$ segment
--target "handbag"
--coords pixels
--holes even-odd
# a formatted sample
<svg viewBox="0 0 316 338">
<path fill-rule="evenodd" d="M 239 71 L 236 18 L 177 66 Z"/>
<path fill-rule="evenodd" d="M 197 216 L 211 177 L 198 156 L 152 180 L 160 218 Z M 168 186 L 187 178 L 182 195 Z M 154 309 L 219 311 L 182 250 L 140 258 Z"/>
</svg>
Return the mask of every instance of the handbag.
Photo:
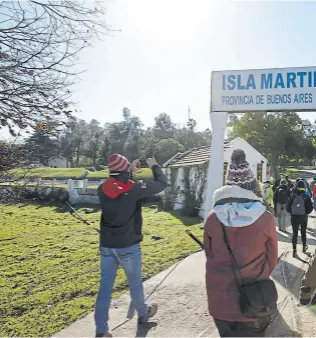
<svg viewBox="0 0 316 338">
<path fill-rule="evenodd" d="M 277 290 L 275 284 L 271 279 L 261 280 L 249 283 L 242 283 L 242 276 L 238 265 L 233 254 L 230 246 L 228 242 L 226 231 L 224 225 L 221 223 L 223 234 L 223 238 L 226 246 L 229 252 L 234 275 L 239 293 L 239 303 L 242 314 L 246 317 L 257 319 L 272 315 L 277 309 L 277 303 L 278 297 Z"/>
</svg>

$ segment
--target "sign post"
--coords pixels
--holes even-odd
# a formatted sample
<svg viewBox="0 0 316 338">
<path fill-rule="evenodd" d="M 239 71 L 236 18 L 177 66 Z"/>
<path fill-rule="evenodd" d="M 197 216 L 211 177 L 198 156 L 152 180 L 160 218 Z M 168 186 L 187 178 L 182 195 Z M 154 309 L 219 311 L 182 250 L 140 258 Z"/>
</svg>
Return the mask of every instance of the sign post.
<svg viewBox="0 0 316 338">
<path fill-rule="evenodd" d="M 284 68 L 268 69 L 246 70 L 220 71 L 212 72 L 211 89 L 211 108 L 212 140 L 210 160 L 208 175 L 204 220 L 209 212 L 213 207 L 213 191 L 222 186 L 224 163 L 224 149 L 225 131 L 227 123 L 228 112 L 256 112 L 309 111 L 316 111 L 316 67 L 300 67 L 298 68 Z"/>
<path fill-rule="evenodd" d="M 204 222 L 213 206 L 213 194 L 216 189 L 220 188 L 223 184 L 224 157 L 224 149 L 225 133 L 227 124 L 228 114 L 224 112 L 211 112 L 210 114 L 212 129 L 212 142 L 211 147 L 210 162 L 208 170 L 207 187 L 206 200 L 204 206 Z"/>
</svg>

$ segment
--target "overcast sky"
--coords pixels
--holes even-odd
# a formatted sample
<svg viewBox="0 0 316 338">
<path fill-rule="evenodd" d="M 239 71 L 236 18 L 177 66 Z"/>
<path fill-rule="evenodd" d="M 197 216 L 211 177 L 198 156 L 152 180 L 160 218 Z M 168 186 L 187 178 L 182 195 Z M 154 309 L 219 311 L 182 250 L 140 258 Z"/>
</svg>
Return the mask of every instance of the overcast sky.
<svg viewBox="0 0 316 338">
<path fill-rule="evenodd" d="M 86 71 L 81 77 L 81 82 L 76 86 L 73 98 L 81 111 L 78 117 L 88 120 L 95 118 L 102 123 L 120 120 L 123 106 L 129 107 L 134 115 L 138 115 L 146 125 L 152 125 L 155 116 L 162 112 L 170 114 L 174 122 L 182 124 L 186 123 L 188 106 L 191 106 L 191 116 L 197 120 L 199 128 L 210 127 L 209 113 L 210 99 L 210 74 L 212 70 L 289 67 L 296 66 L 316 66 L 315 44 L 316 28 L 315 21 L 316 3 L 300 1 L 294 2 L 277 1 L 247 2 L 216 0 L 110 0 L 105 2 L 107 8 L 106 19 L 108 24 L 113 29 L 122 30 L 107 37 L 94 48 L 84 52 L 80 60 Z M 316 113 L 306 113 L 302 115 L 315 121 Z"/>
</svg>

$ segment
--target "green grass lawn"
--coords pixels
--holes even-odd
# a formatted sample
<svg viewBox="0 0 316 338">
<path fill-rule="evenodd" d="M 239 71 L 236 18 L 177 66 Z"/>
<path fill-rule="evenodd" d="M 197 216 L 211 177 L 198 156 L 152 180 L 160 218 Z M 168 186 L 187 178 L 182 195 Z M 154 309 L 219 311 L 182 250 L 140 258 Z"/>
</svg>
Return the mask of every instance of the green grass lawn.
<svg viewBox="0 0 316 338">
<path fill-rule="evenodd" d="M 0 336 L 43 336 L 52 335 L 86 314 L 93 310 L 98 287 L 99 277 L 98 233 L 87 225 L 82 223 L 68 213 L 57 212 L 55 207 L 29 205 L 24 207 L 12 206 L 3 207 L 0 211 L 1 220 L 0 231 Z M 143 231 L 144 235 L 143 250 L 143 278 L 147 279 L 173 264 L 189 254 L 199 249 L 196 243 L 186 235 L 184 231 L 188 226 L 201 239 L 200 221 L 192 218 L 182 218 L 177 213 L 158 212 L 155 206 L 145 206 L 143 210 L 144 222 Z M 114 297 L 118 297 L 127 287 L 127 281 L 121 269 L 117 277 L 115 286 Z M 100 216 L 99 212 L 87 215 L 83 214 L 81 209 L 81 213 L 97 227 Z M 151 240 L 151 235 L 159 235 L 164 238 L 160 241 Z"/>
<path fill-rule="evenodd" d="M 86 169 L 84 168 L 36 168 L 28 171 L 22 169 L 12 170 L 12 173 L 19 177 L 23 176 L 30 177 L 39 177 L 43 179 L 75 179 L 79 178 Z M 96 180 L 103 179 L 108 177 L 108 170 L 103 170 L 101 171 L 97 171 L 95 172 L 89 171 L 88 179 L 92 180 Z M 148 168 L 141 168 L 133 175 L 138 179 L 145 179 L 152 176 L 152 171 Z"/>
</svg>

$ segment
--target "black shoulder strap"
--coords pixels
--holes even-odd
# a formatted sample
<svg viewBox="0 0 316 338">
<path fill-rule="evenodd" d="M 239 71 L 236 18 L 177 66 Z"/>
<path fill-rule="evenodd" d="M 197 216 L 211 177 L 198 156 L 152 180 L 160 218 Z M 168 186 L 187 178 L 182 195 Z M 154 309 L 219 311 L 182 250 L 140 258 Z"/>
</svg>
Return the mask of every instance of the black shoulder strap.
<svg viewBox="0 0 316 338">
<path fill-rule="evenodd" d="M 241 275 L 240 270 L 233 254 L 230 246 L 228 240 L 225 228 L 225 226 L 220 222 L 223 234 L 223 239 L 229 253 L 233 270 L 234 275 L 238 289 L 241 290 Z"/>
</svg>

